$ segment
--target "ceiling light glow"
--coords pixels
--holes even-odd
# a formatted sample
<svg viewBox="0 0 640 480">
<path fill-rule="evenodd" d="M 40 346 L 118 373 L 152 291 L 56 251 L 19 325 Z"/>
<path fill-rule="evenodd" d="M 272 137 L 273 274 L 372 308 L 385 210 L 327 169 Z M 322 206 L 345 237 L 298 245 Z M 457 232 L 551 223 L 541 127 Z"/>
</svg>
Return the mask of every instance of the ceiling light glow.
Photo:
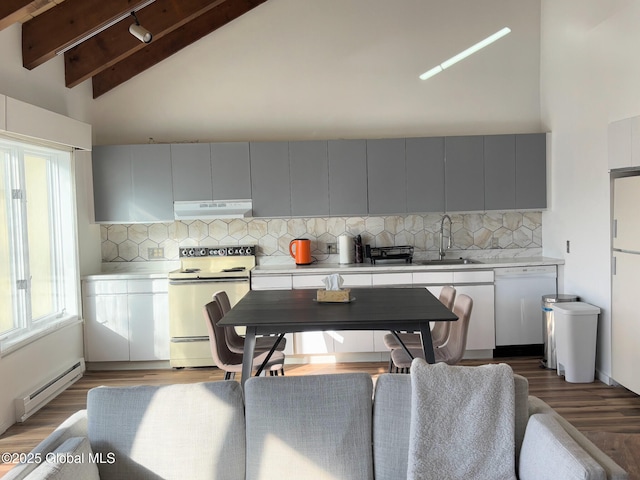
<svg viewBox="0 0 640 480">
<path fill-rule="evenodd" d="M 419 76 L 422 81 L 432 77 L 447 68 L 488 46 L 511 32 L 510 28 L 506 27 L 468 48 L 424 73 Z"/>
</svg>

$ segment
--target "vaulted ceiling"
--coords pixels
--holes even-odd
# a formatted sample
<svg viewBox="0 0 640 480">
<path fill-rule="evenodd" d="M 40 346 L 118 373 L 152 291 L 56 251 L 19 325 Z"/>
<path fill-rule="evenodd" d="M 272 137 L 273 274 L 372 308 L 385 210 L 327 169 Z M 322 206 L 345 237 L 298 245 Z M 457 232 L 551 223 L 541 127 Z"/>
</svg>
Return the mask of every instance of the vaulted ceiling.
<svg viewBox="0 0 640 480">
<path fill-rule="evenodd" d="M 71 88 L 92 77 L 93 99 L 100 96 L 254 8 L 267 0 L 1 0 L 0 5 L 0 30 L 18 22 L 22 24 L 22 50 L 23 66 L 31 70 L 59 55 L 64 55 L 66 87 Z M 145 44 L 129 33 L 129 26 L 135 22 L 131 12 L 135 13 L 141 25 L 153 34 L 152 43 Z"/>
</svg>

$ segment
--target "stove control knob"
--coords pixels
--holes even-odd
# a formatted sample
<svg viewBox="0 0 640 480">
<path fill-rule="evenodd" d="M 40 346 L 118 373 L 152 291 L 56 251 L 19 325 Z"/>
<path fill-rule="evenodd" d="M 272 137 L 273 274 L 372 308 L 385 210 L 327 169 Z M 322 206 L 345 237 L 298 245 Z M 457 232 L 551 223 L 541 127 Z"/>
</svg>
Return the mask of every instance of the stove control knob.
<svg viewBox="0 0 640 480">
<path fill-rule="evenodd" d="M 207 254 L 207 249 L 203 248 L 202 248 L 200 249 L 199 250 L 199 256 L 206 256 Z"/>
<path fill-rule="evenodd" d="M 224 256 L 227 255 L 227 250 L 224 248 L 220 248 L 219 250 L 219 254 L 220 256 Z"/>
<path fill-rule="evenodd" d="M 208 252 L 208 256 L 214 256 L 215 254 L 215 250 L 213 249 L 209 249 Z"/>
<path fill-rule="evenodd" d="M 194 256 L 195 252 L 194 249 L 189 249 L 187 253 L 188 256 Z"/>
</svg>

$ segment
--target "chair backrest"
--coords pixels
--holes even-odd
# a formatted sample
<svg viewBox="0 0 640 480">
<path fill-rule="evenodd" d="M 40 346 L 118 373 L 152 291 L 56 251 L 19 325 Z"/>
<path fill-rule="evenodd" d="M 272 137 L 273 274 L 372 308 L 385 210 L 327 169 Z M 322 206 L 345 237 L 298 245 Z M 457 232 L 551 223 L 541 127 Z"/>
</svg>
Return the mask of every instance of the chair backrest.
<svg viewBox="0 0 640 480">
<path fill-rule="evenodd" d="M 432 337 L 432 342 L 435 347 L 441 346 L 447 342 L 450 331 L 451 322 L 434 322 L 434 326 L 431 333 Z M 443 286 L 439 295 L 439 301 L 450 310 L 452 310 L 456 295 L 456 289 L 451 286 Z"/>
<path fill-rule="evenodd" d="M 237 332 L 233 326 L 224 327 L 224 338 L 230 350 L 237 353 L 242 352 L 244 348 L 244 339 Z M 227 314 L 230 311 L 231 307 L 228 295 L 225 290 L 219 290 L 213 294 L 212 299 L 218 303 L 223 316 Z"/>
<path fill-rule="evenodd" d="M 217 301 L 222 312 L 223 317 L 230 311 L 231 307 L 229 298 L 225 290 L 220 290 L 216 292 L 212 295 L 213 300 Z"/>
<path fill-rule="evenodd" d="M 441 303 L 442 303 L 450 310 L 453 308 L 456 296 L 456 289 L 451 286 L 444 286 L 441 290 L 439 295 L 439 299 Z"/>
<path fill-rule="evenodd" d="M 229 365 L 237 365 L 242 363 L 242 355 L 234 353 L 228 348 L 225 338 L 225 328 L 217 325 L 218 321 L 223 317 L 222 311 L 217 301 L 215 300 L 206 304 L 203 309 L 205 319 L 209 335 L 211 351 L 213 359 L 217 367 L 223 370 Z"/>
<path fill-rule="evenodd" d="M 451 323 L 450 332 L 447 342 L 443 347 L 436 349 L 436 361 L 441 361 L 451 365 L 457 364 L 462 358 L 465 352 L 466 347 L 468 330 L 473 304 L 472 298 L 464 294 L 460 294 L 456 299 L 453 310 L 454 314 L 458 316 L 458 320 L 454 322 L 447 322 Z"/>
</svg>

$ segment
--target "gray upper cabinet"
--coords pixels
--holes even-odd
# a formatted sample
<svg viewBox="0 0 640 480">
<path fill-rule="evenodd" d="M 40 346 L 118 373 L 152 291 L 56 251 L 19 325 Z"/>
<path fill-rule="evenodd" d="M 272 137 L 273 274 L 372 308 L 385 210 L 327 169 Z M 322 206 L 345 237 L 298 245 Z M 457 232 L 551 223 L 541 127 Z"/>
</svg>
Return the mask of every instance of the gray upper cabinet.
<svg viewBox="0 0 640 480">
<path fill-rule="evenodd" d="M 366 140 L 329 140 L 328 145 L 329 185 L 329 214 L 336 216 L 352 216 L 367 215 L 368 211 L 367 192 L 367 173 Z"/>
<path fill-rule="evenodd" d="M 485 210 L 503 210 L 516 208 L 516 159 L 515 135 L 494 135 L 484 137 L 484 162 Z"/>
<path fill-rule="evenodd" d="M 407 212 L 407 197 L 405 147 L 405 139 L 376 139 L 367 141 L 367 169 L 369 214 L 398 214 Z"/>
<path fill-rule="evenodd" d="M 171 144 L 171 151 L 172 173 L 174 201 L 200 201 L 213 199 L 212 181 L 211 153 L 209 144 L 192 143 L 190 144 L 185 143 L 183 144 Z"/>
<path fill-rule="evenodd" d="M 546 134 L 522 134 L 516 135 L 515 143 L 516 153 L 516 203 L 515 208 L 520 209 L 547 208 L 546 179 Z"/>
<path fill-rule="evenodd" d="M 483 150 L 484 138 L 480 136 L 445 137 L 445 183 L 446 211 L 473 211 L 484 210 L 484 154 Z"/>
<path fill-rule="evenodd" d="M 131 150 L 128 145 L 117 145 L 115 146 L 94 146 L 92 152 L 93 187 L 94 193 L 95 221 L 99 223 L 108 223 L 129 220 L 130 216 L 129 210 L 132 199 L 131 156 Z"/>
<path fill-rule="evenodd" d="M 250 142 L 251 182 L 253 206 L 253 217 L 279 217 L 291 215 L 290 170 L 288 142 Z"/>
<path fill-rule="evenodd" d="M 290 175 L 291 189 L 291 216 L 324 216 L 329 215 L 329 183 L 327 141 L 299 141 L 301 142 L 289 142 Z"/>
<path fill-rule="evenodd" d="M 144 145 L 132 145 L 132 161 L 131 165 L 133 202 L 130 209 L 133 222 L 174 222 L 170 144 L 146 144 Z"/>
<path fill-rule="evenodd" d="M 445 175 L 444 154 L 444 137 L 432 137 L 428 138 L 406 138 L 406 176 L 407 198 L 407 212 L 413 213 L 426 212 L 441 212 L 445 210 L 445 189 L 444 179 Z"/>
<path fill-rule="evenodd" d="M 223 143 L 213 143 L 210 145 L 211 155 L 211 164 L 213 183 L 213 200 L 230 200 L 247 199 L 251 198 L 251 171 L 249 142 L 225 142 Z"/>
<path fill-rule="evenodd" d="M 170 145 L 152 144 L 144 145 L 131 145 L 95 147 L 92 154 L 94 189 L 95 218 L 98 223 L 148 223 L 173 221 L 173 205 Z"/>
</svg>

